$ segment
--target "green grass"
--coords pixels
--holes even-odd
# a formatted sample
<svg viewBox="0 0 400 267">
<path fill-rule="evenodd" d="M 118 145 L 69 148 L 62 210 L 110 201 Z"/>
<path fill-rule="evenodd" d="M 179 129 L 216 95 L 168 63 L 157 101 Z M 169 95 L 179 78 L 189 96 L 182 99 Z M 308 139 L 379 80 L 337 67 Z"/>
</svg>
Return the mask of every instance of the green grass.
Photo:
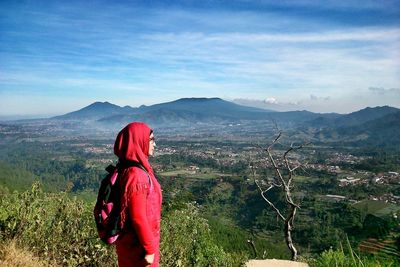
<svg viewBox="0 0 400 267">
<path fill-rule="evenodd" d="M 314 182 L 322 178 L 318 177 L 314 177 L 306 176 L 296 175 L 294 178 L 294 183 L 307 183 Z"/>
<path fill-rule="evenodd" d="M 354 204 L 353 207 L 360 210 L 366 212 L 367 214 L 371 214 L 380 217 L 384 216 L 389 215 L 392 213 L 399 212 L 400 210 L 400 206 L 388 203 L 386 203 L 383 201 L 368 200 L 364 200 Z"/>
<path fill-rule="evenodd" d="M 176 176 L 181 175 L 190 176 L 192 175 L 192 171 L 186 170 L 172 170 L 174 171 L 159 172 L 158 175 L 168 177 Z"/>
<path fill-rule="evenodd" d="M 391 213 L 396 213 L 400 212 L 400 206 L 392 204 L 389 204 L 389 206 L 382 209 L 378 211 L 377 211 L 375 215 L 379 217 L 379 216 L 383 216 L 393 214 Z"/>
<path fill-rule="evenodd" d="M 397 257 L 393 257 L 368 256 L 360 254 L 353 250 L 348 239 L 347 238 L 345 247 L 341 246 L 340 249 L 335 250 L 331 249 L 322 253 L 316 258 L 306 259 L 310 267 L 369 267 L 390 267 L 399 266 L 399 261 Z"/>
<path fill-rule="evenodd" d="M 227 176 L 232 176 L 228 174 L 224 174 L 219 172 L 206 170 L 204 173 L 203 170 L 198 171 L 194 171 L 183 169 L 179 169 L 177 170 L 161 172 L 158 173 L 159 176 L 168 177 L 172 177 L 180 175 L 180 176 L 184 176 L 189 178 L 204 179 L 211 179 L 218 178 L 222 176 L 226 177 Z"/>
</svg>

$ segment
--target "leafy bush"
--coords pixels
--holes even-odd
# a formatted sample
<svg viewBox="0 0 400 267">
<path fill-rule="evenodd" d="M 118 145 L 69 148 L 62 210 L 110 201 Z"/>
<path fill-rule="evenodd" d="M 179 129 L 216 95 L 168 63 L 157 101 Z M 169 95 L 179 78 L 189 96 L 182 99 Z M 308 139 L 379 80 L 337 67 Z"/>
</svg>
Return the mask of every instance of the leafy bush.
<svg viewBox="0 0 400 267">
<path fill-rule="evenodd" d="M 98 238 L 92 214 L 93 205 L 70 197 L 65 193 L 44 193 L 39 183 L 34 183 L 30 190 L 20 193 L 4 194 L 0 200 L 0 238 L 3 242 L 3 247 L 15 242 L 18 247 L 25 248 L 31 251 L 41 259 L 53 263 L 50 265 L 77 266 L 115 266 L 117 261 L 113 247 L 103 245 Z M 212 238 L 207 220 L 201 218 L 197 208 L 192 205 L 188 205 L 182 209 L 171 211 L 163 217 L 162 228 L 161 257 L 163 266 L 239 266 L 243 261 L 242 257 L 236 254 L 227 254 Z"/>
<path fill-rule="evenodd" d="M 206 219 L 200 217 L 198 209 L 189 203 L 186 208 L 173 211 L 163 217 L 162 229 L 161 230 L 162 235 L 161 250 L 161 263 L 165 266 L 240 266 L 244 260 L 242 256 L 238 254 L 230 254 L 225 252 L 212 237 L 210 229 Z"/>
<path fill-rule="evenodd" d="M 35 253 L 41 257 L 49 260 L 53 260 L 60 264 L 68 266 L 88 265 L 97 266 L 111 266 L 116 262 L 114 253 L 112 248 L 101 245 L 97 237 L 97 233 L 95 229 L 90 206 L 78 200 L 69 198 L 65 193 L 52 194 L 43 192 L 39 184 L 35 183 L 30 190 L 20 193 L 16 192 L 2 197 L 0 201 L 0 233 L 3 240 L 15 240 L 18 245 L 28 247 Z"/>
</svg>

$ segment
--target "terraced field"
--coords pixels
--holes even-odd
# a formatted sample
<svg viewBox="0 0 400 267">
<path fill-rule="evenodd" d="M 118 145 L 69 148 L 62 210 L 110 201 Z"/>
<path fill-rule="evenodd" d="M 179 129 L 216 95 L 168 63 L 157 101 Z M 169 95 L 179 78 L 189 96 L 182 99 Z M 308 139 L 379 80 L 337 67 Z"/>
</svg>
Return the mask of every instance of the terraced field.
<svg viewBox="0 0 400 267">
<path fill-rule="evenodd" d="M 383 256 L 385 255 L 390 256 L 395 256 L 400 257 L 400 253 L 396 245 L 395 240 L 380 240 L 372 238 L 369 238 L 369 239 L 362 241 L 359 246 L 359 250 L 362 252 L 370 253 L 375 254 L 379 254 Z"/>
</svg>

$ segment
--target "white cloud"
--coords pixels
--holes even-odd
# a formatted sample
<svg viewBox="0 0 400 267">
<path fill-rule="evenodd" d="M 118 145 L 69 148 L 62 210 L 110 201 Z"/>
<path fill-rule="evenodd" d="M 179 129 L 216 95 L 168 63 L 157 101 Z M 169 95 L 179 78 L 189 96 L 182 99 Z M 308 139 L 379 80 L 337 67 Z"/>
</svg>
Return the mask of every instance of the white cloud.
<svg viewBox="0 0 400 267">
<path fill-rule="evenodd" d="M 268 98 L 263 101 L 268 104 L 277 104 L 278 103 L 276 99 L 272 97 Z"/>
<path fill-rule="evenodd" d="M 400 108 L 400 90 L 397 88 L 386 89 L 377 87 L 379 88 L 360 89 L 359 91 L 352 91 L 342 95 L 324 96 L 311 94 L 309 97 L 299 98 L 294 101 L 291 101 L 287 98 L 279 98 L 281 101 L 269 102 L 264 100 L 250 99 L 245 99 L 241 98 L 233 100 L 235 102 L 243 105 L 279 111 L 283 111 L 306 110 L 314 112 L 325 113 L 333 112 L 345 114 L 345 113 L 349 113 L 368 107 L 372 107 L 389 105 L 393 107 Z"/>
<path fill-rule="evenodd" d="M 264 104 L 277 109 L 311 109 L 317 111 L 331 111 L 344 112 L 377 102 L 396 105 L 399 101 L 400 67 L 400 33 L 400 27 L 363 27 L 321 26 L 299 17 L 279 13 L 242 11 L 186 10 L 176 8 L 167 10 L 135 8 L 118 5 L 106 10 L 99 8 L 92 12 L 81 12 L 82 5 L 86 8 L 92 4 L 58 6 L 55 12 L 16 10 L 18 16 L 26 18 L 22 23 L 33 22 L 36 31 L 22 30 L 18 32 L 5 28 L 3 36 L 23 48 L 14 50 L 13 45 L 1 50 L 0 93 L 10 90 L 31 91 L 26 97 L 48 93 L 64 95 L 72 94 L 85 99 L 99 98 L 131 105 L 150 104 L 193 96 L 218 96 L 232 99 L 237 98 L 265 99 Z M 328 1 L 323 8 L 376 8 L 382 5 L 369 1 L 360 7 L 358 2 L 352 1 L 348 2 Z M 304 0 L 296 3 L 300 6 L 317 6 L 312 1 Z M 6 10 L 7 20 L 14 19 L 14 12 Z M 377 94 L 388 96 L 379 101 L 375 100 Z M 362 92 L 363 97 L 354 97 Z M 0 47 L 7 47 L 5 42 Z"/>
</svg>

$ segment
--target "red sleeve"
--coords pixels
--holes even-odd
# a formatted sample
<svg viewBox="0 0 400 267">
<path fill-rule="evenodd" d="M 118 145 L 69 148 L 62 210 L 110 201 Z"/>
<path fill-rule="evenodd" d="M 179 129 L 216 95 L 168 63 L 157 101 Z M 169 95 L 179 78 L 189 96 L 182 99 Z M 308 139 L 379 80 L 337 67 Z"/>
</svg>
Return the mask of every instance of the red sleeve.
<svg viewBox="0 0 400 267">
<path fill-rule="evenodd" d="M 146 205 L 148 190 L 147 185 L 143 187 L 142 186 L 142 190 L 135 191 L 130 194 L 130 198 L 128 202 L 128 207 L 131 221 L 134 228 L 138 236 L 139 240 L 147 254 L 152 254 L 156 252 L 153 242 L 153 234 L 150 227 L 147 217 Z M 147 190 L 143 190 L 145 187 Z"/>
</svg>

